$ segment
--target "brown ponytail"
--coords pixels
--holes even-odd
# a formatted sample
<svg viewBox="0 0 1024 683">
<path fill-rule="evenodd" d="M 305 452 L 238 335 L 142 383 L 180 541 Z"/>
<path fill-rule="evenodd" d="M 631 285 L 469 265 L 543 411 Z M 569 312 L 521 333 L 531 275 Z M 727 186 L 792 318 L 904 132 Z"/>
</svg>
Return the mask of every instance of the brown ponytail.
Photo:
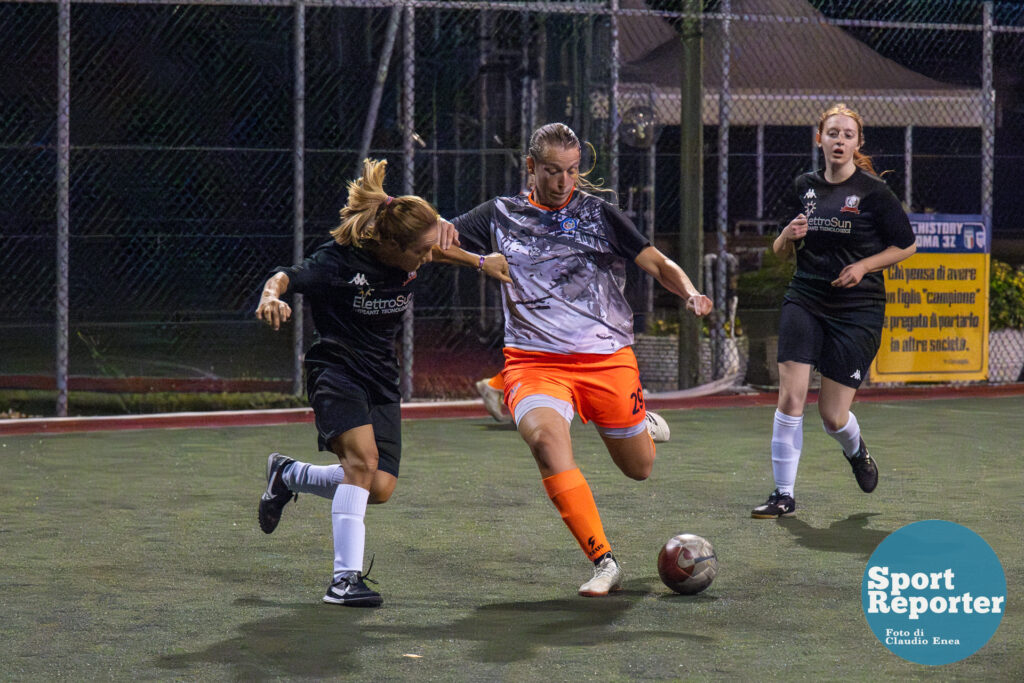
<svg viewBox="0 0 1024 683">
<path fill-rule="evenodd" d="M 863 170 L 874 175 L 879 175 L 875 169 L 874 169 L 871 157 L 855 150 L 853 157 L 854 164 Z"/>
</svg>

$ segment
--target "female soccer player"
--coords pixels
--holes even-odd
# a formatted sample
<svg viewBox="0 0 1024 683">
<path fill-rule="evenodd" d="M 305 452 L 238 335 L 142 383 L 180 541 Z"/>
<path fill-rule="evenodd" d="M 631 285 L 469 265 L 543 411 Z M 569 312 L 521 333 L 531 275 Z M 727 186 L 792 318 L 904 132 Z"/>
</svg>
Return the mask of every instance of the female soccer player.
<svg viewBox="0 0 1024 683">
<path fill-rule="evenodd" d="M 825 157 L 825 169 L 798 176 L 790 196 L 791 210 L 796 215 L 773 242 L 773 251 L 784 258 L 796 253 L 796 270 L 785 295 L 780 318 L 778 354 L 780 389 L 771 442 L 771 458 L 776 488 L 765 503 L 753 509 L 752 516 L 760 519 L 791 515 L 795 510 L 794 487 L 802 444 L 802 422 L 812 366 L 822 374 L 817 406 L 826 432 L 839 443 L 861 489 L 869 494 L 877 486 L 878 470 L 863 441 L 857 419 L 849 409 L 879 347 L 885 307 L 883 269 L 912 255 L 916 249 L 914 234 L 898 199 L 875 173 L 870 158 L 859 151 L 864 143 L 862 118 L 841 103 L 821 113 L 815 138 Z"/>
<path fill-rule="evenodd" d="M 569 427 L 575 413 L 595 423 L 615 464 L 629 477 L 641 481 L 650 475 L 656 451 L 647 424 L 657 420 L 659 429 L 668 431 L 664 421 L 646 410 L 632 343 L 632 313 L 624 295 L 627 262 L 633 261 L 686 303 L 687 308 L 701 316 L 712 310 L 712 302 L 697 291 L 681 268 L 652 246 L 617 208 L 579 187 L 591 187 L 579 175 L 581 144 L 572 130 L 559 122 L 540 127 L 531 137 L 527 166 L 534 179 L 532 192 L 490 200 L 453 221 L 466 248 L 494 249 L 507 257 L 512 283 L 502 287 L 505 318 L 504 397 L 519 431 L 537 462 L 546 492 L 588 558 L 594 563 L 594 576 L 578 589 L 582 596 L 600 596 L 621 588 L 622 573 L 605 535 L 592 492 L 574 460 Z"/>
<path fill-rule="evenodd" d="M 330 232 L 333 238 L 296 266 L 278 268 L 265 284 L 255 315 L 276 330 L 290 317 L 291 308 L 281 297 L 287 292 L 303 293 L 309 301 L 318 337 L 305 356 L 308 398 L 314 412 L 320 448 L 337 454 L 341 466 L 315 466 L 275 453 L 268 457 L 266 491 L 261 497 L 258 512 L 260 527 L 269 535 L 278 525 L 284 506 L 301 491 L 331 498 L 335 569 L 323 602 L 355 606 L 381 605 L 381 595 L 366 586 L 362 572 L 365 534 L 364 518 L 367 502 L 382 503 L 389 499 L 397 482 L 401 446 L 398 368 L 394 344 L 402 316 L 412 300 L 411 286 L 419 267 L 432 260 L 478 267 L 491 277 L 509 282 L 507 263 L 502 255 L 477 256 L 452 246 L 458 236 L 427 202 L 416 196 L 389 197 L 382 188 L 387 162 L 365 160 L 362 177 L 348 185 L 348 204 L 341 212 L 341 225 Z"/>
</svg>

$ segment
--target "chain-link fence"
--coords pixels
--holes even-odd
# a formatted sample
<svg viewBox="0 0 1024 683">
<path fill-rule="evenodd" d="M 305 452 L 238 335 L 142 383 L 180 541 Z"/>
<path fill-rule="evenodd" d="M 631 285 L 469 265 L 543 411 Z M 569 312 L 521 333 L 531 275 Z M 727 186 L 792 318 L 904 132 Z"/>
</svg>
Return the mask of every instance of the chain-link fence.
<svg viewBox="0 0 1024 683">
<path fill-rule="evenodd" d="M 261 328 L 252 317 L 259 288 L 273 266 L 291 263 L 327 237 L 361 157 L 389 159 L 388 190 L 421 194 L 450 218 L 495 195 L 517 193 L 526 183 L 523 155 L 530 131 L 549 120 L 565 121 L 593 146 L 584 163 L 616 191 L 619 203 L 655 244 L 706 283 L 720 311 L 706 327 L 704 361 L 693 381 L 741 373 L 754 346 L 736 341 L 745 316 L 742 297 L 736 322 L 735 274 L 758 267 L 792 177 L 818 164 L 811 133 L 820 111 L 840 100 L 864 114 L 868 152 L 910 210 L 985 216 L 998 243 L 1019 237 L 1024 194 L 1016 190 L 1024 132 L 1024 13 L 1016 3 L 843 0 L 624 0 L 563 2 L 312 1 L 230 0 L 216 3 L 0 1 L 0 274 L 0 375 L 8 386 L 56 385 L 60 394 L 79 377 L 168 377 L 234 381 L 277 380 L 285 390 L 298 386 L 300 348 L 311 340 L 307 317 L 290 335 Z M 473 271 L 431 265 L 424 272 L 402 340 L 407 397 L 469 396 L 473 381 L 500 368 L 501 314 L 499 291 Z M 634 272 L 629 287 L 639 332 L 672 332 L 679 323 L 678 302 Z M 703 149 L 703 182 L 680 164 L 685 149 Z M 694 44 L 703 51 L 701 84 L 683 77 Z M 704 234 L 686 217 L 699 205 Z M 700 122 L 688 117 L 687 105 L 696 102 Z"/>
</svg>

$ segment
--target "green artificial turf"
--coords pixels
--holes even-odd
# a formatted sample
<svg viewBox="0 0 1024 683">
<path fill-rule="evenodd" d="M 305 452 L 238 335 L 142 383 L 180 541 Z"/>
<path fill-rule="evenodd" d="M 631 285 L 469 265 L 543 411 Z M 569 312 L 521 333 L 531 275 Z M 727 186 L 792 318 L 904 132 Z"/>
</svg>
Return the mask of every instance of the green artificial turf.
<svg viewBox="0 0 1024 683">
<path fill-rule="evenodd" d="M 619 474 L 591 426 L 573 425 L 576 457 L 595 494 L 611 544 L 625 571 L 624 592 L 604 599 L 581 599 L 575 589 L 590 575 L 588 564 L 546 497 L 533 461 L 515 431 L 485 419 L 406 421 L 401 479 L 392 501 L 367 511 L 367 560 L 385 601 L 382 609 L 362 610 L 320 604 L 331 568 L 330 502 L 307 494 L 288 506 L 278 531 L 267 537 L 256 525 L 256 503 L 265 483 L 266 454 L 273 450 L 326 465 L 329 456 L 316 452 L 313 426 L 137 431 L 0 438 L 0 678 L 7 680 L 232 680 L 299 679 L 504 681 L 649 680 L 1024 680 L 1024 620 L 1018 607 L 1024 582 L 1020 424 L 1024 398 L 995 398 L 857 404 L 854 409 L 882 473 L 874 494 L 861 494 L 835 443 L 822 432 L 814 407 L 808 410 L 794 519 L 752 520 L 748 512 L 773 490 L 768 455 L 772 407 L 664 412 L 674 437 L 660 446 L 653 476 L 641 483 Z M 1005 617 L 989 644 L 963 661 L 939 667 L 908 663 L 887 650 L 868 628 L 861 605 L 861 580 L 870 554 L 886 535 L 910 522 L 936 518 L 964 524 L 985 538 L 1000 558 L 1009 584 Z M 675 596 L 660 584 L 654 562 L 662 543 L 682 531 L 706 536 L 720 559 L 719 576 L 706 592 L 694 597 Z"/>
</svg>

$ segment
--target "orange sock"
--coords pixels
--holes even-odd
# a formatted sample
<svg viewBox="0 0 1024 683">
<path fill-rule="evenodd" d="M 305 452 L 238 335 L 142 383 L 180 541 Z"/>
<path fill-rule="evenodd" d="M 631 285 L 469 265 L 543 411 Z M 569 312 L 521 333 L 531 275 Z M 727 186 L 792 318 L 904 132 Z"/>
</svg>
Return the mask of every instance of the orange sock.
<svg viewBox="0 0 1024 683">
<path fill-rule="evenodd" d="M 610 551 L 610 545 L 604 533 L 597 507 L 590 488 L 580 470 L 576 468 L 547 477 L 542 480 L 547 493 L 564 521 L 586 555 L 592 561 Z"/>
</svg>

